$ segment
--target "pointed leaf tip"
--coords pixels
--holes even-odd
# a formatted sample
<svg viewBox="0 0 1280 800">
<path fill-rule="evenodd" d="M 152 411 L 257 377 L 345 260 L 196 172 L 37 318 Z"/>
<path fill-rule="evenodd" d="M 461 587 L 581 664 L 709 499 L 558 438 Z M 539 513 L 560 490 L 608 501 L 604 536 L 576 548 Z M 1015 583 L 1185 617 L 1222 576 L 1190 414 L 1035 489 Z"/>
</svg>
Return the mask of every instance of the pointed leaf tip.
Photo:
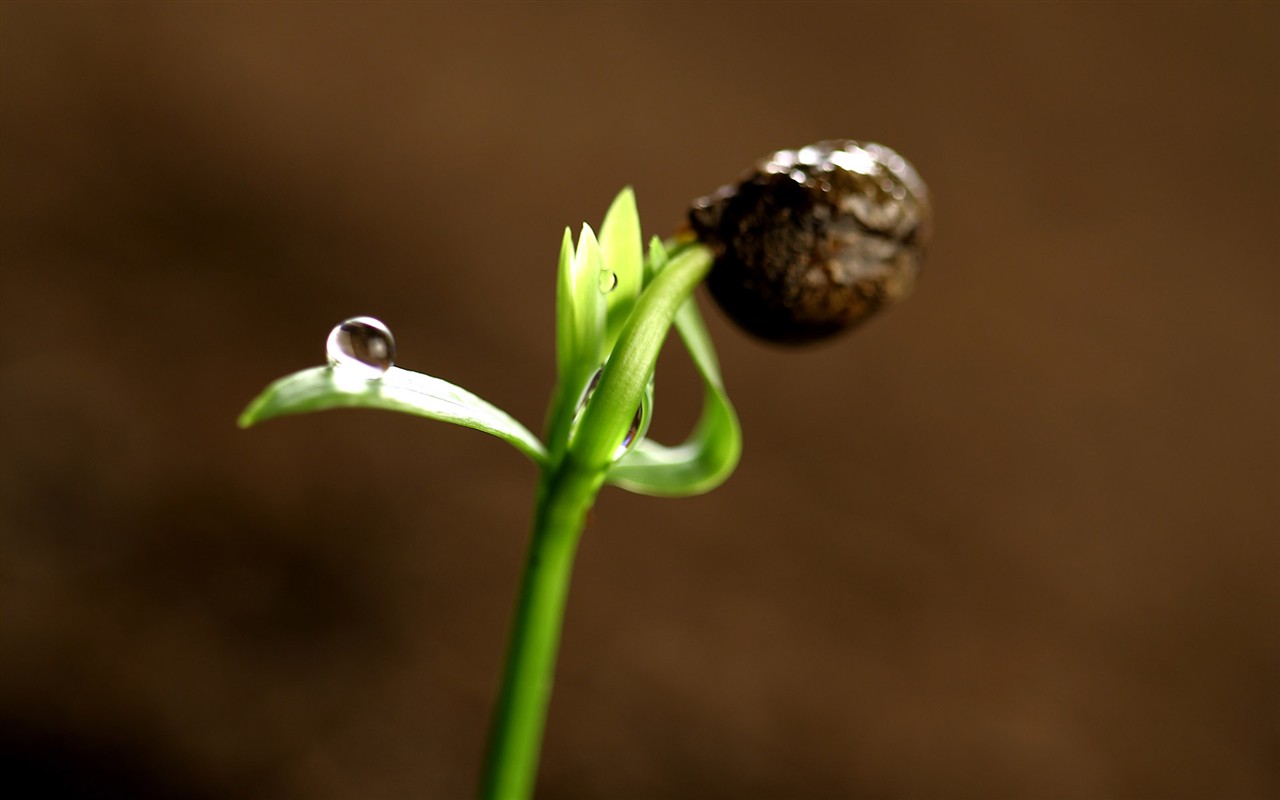
<svg viewBox="0 0 1280 800">
<path fill-rule="evenodd" d="M 628 186 L 617 195 L 607 213 L 601 228 L 600 241 L 604 267 L 614 274 L 613 287 L 607 296 L 607 348 L 611 349 L 632 309 L 645 281 L 643 249 L 639 216 L 634 191 Z"/>
</svg>

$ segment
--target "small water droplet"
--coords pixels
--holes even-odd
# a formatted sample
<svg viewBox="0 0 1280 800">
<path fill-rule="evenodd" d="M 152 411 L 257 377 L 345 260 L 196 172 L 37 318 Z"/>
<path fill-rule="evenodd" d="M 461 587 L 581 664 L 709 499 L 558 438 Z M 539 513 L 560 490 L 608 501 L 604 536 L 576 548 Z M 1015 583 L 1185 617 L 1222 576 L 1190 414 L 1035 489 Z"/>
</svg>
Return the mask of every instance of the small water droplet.
<svg viewBox="0 0 1280 800">
<path fill-rule="evenodd" d="M 571 423 L 569 436 L 571 440 L 575 435 L 584 413 L 587 405 L 602 376 L 603 370 L 603 365 L 595 371 L 582 392 L 577 403 Z"/>
<path fill-rule="evenodd" d="M 601 379 L 603 371 L 603 366 L 595 371 L 584 390 L 577 407 L 577 413 L 581 414 L 590 399 Z"/>
<path fill-rule="evenodd" d="M 627 432 L 623 440 L 612 456 L 615 461 L 627 453 L 643 435 L 648 423 L 648 397 L 651 392 L 651 385 L 650 392 L 646 394 L 645 399 L 637 409 Z M 589 381 L 578 403 L 573 423 L 573 430 L 575 430 L 589 402 L 601 379 L 603 372 L 603 366 L 597 370 Z"/>
<path fill-rule="evenodd" d="M 599 289 L 603 293 L 610 293 L 616 288 L 618 281 L 618 277 L 616 273 L 607 269 L 603 269 L 599 271 L 598 280 Z"/>
<path fill-rule="evenodd" d="M 343 370 L 343 374 L 355 376 L 367 380 L 374 380 L 382 377 L 393 365 L 395 353 L 394 339 L 389 329 L 380 321 L 371 317 L 364 316 L 347 319 L 332 329 L 326 343 L 326 351 L 329 363 L 333 368 Z"/>
<path fill-rule="evenodd" d="M 614 460 L 621 458 L 638 440 L 642 424 L 644 420 L 643 407 L 639 407 L 636 412 L 626 435 L 614 454 Z"/>
</svg>

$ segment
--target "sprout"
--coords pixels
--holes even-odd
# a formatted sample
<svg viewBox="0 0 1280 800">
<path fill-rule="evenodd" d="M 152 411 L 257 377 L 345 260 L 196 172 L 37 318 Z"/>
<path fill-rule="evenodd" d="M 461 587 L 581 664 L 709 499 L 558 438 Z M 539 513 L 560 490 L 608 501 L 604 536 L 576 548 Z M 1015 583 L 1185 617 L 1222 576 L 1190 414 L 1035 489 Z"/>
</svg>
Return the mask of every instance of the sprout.
<svg viewBox="0 0 1280 800">
<path fill-rule="evenodd" d="M 690 218 L 700 242 L 651 240 L 645 250 L 633 192 L 621 191 L 604 219 L 599 238 L 585 225 L 576 244 L 567 229 L 562 239 L 556 282 L 556 382 L 542 438 L 493 404 L 446 380 L 392 365 L 395 347 L 389 330 L 374 318 L 353 318 L 334 328 L 327 347 L 330 364 L 305 369 L 271 383 L 239 418 L 243 428 L 281 416 L 339 408 L 374 408 L 420 416 L 479 430 L 509 442 L 539 470 L 529 554 L 495 715 L 481 796 L 522 800 L 533 792 L 574 553 L 600 489 L 607 484 L 642 494 L 675 497 L 704 493 L 726 481 L 738 463 L 742 438 L 737 416 L 725 390 L 715 350 L 691 294 L 705 278 L 721 306 L 748 331 L 773 341 L 806 342 L 851 326 L 908 293 L 919 267 L 930 212 L 925 187 L 905 160 L 887 148 L 841 140 L 773 154 L 739 183 L 697 203 Z M 702 379 L 703 403 L 699 420 L 683 443 L 665 446 L 647 437 L 658 355 L 670 329 L 676 330 Z"/>
</svg>

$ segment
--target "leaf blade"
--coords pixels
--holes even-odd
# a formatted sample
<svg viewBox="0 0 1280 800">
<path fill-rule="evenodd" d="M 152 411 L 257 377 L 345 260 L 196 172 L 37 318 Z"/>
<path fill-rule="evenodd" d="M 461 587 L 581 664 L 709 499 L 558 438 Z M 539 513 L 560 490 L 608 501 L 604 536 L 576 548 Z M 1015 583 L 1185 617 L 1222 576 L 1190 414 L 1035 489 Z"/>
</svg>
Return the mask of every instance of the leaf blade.
<svg viewBox="0 0 1280 800">
<path fill-rule="evenodd" d="M 574 248 L 571 230 L 566 226 L 562 239 L 557 272 L 556 297 L 556 327 L 557 365 L 559 374 L 563 375 L 570 371 L 576 354 L 574 312 L 573 303 L 573 276 Z"/>
<path fill-rule="evenodd" d="M 670 497 L 692 496 L 710 491 L 723 483 L 734 471 L 741 455 L 742 435 L 736 413 L 724 389 L 713 344 L 702 320 L 694 299 L 690 297 L 675 315 L 674 324 L 704 383 L 704 400 L 700 417 L 688 439 L 678 446 L 665 446 L 646 438 L 611 468 L 607 479 L 609 483 L 639 494 Z"/>
<path fill-rule="evenodd" d="M 237 421 L 241 428 L 246 428 L 276 417 L 340 408 L 372 408 L 410 414 L 479 430 L 505 440 L 540 466 L 546 461 L 546 449 L 536 437 L 510 415 L 461 387 L 432 376 L 393 367 L 381 379 L 370 381 L 344 379 L 339 370 L 329 367 L 315 367 L 286 376 L 272 383 L 248 405 Z"/>
<path fill-rule="evenodd" d="M 706 247 L 697 244 L 678 253 L 645 289 L 623 328 L 618 341 L 605 366 L 592 398 L 583 411 L 577 432 L 570 446 L 570 453 L 583 467 L 607 472 L 613 465 L 613 455 L 628 429 L 636 408 L 640 406 L 645 388 L 653 374 L 659 351 L 678 311 L 710 269 L 713 257 Z"/>
<path fill-rule="evenodd" d="M 606 352 L 604 340 L 606 307 L 605 295 L 600 288 L 600 274 L 603 268 L 601 248 L 594 232 L 589 225 L 584 224 L 579 237 L 572 270 L 572 302 L 574 317 L 576 356 L 575 369 L 594 369 L 600 365 Z"/>
<path fill-rule="evenodd" d="M 602 223 L 599 239 L 603 260 L 603 266 L 615 276 L 614 286 L 607 295 L 606 350 L 611 349 L 642 288 L 644 277 L 643 250 L 639 215 L 633 188 L 625 187 L 614 199 Z"/>
</svg>

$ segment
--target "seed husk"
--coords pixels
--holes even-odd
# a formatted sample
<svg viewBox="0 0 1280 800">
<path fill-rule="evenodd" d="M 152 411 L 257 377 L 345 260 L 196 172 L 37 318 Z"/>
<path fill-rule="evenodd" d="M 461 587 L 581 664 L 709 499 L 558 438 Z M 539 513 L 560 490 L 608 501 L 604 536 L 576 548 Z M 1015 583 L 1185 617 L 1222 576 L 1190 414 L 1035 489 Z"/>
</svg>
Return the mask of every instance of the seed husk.
<svg viewBox="0 0 1280 800">
<path fill-rule="evenodd" d="M 767 341 L 789 344 L 813 342 L 856 327 L 880 310 L 909 296 L 919 272 L 928 238 L 931 212 L 927 189 L 912 166 L 894 151 L 881 145 L 834 139 L 794 150 L 780 150 L 759 161 L 741 180 L 695 202 L 689 213 L 690 226 L 698 239 L 712 248 L 716 258 L 707 282 L 710 293 L 727 315 L 748 332 Z"/>
</svg>

